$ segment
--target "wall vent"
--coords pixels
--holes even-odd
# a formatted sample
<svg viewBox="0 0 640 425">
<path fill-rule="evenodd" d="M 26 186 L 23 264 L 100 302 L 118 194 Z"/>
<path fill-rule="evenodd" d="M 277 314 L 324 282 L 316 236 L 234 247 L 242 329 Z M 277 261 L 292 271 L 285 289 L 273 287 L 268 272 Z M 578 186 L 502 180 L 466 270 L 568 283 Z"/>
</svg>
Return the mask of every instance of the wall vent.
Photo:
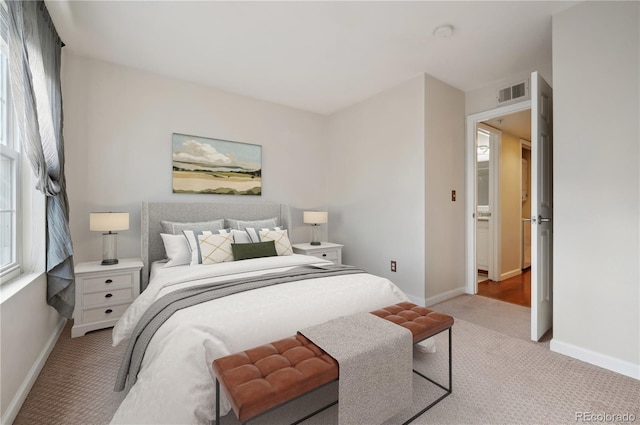
<svg viewBox="0 0 640 425">
<path fill-rule="evenodd" d="M 526 80 L 519 83 L 498 90 L 497 101 L 498 99 L 498 104 L 502 104 L 510 102 L 527 97 L 528 97 L 529 93 L 529 82 L 530 81 Z"/>
</svg>

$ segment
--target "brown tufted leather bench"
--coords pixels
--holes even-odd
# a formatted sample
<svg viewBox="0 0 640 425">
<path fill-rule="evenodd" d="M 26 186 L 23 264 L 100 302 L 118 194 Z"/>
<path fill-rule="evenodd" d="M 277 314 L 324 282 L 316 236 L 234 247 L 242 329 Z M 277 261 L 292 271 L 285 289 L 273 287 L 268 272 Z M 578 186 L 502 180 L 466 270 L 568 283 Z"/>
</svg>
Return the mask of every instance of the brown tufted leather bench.
<svg viewBox="0 0 640 425">
<path fill-rule="evenodd" d="M 244 423 L 273 408 L 334 381 L 339 378 L 339 366 L 337 361 L 302 335 L 294 336 L 213 360 L 213 370 L 216 376 L 216 425 L 220 424 L 220 385 L 223 388 L 239 421 Z M 414 370 L 414 372 L 448 392 L 405 423 L 410 422 L 451 393 L 451 328 L 454 322 L 453 317 L 407 302 L 402 302 L 370 313 L 409 329 L 412 333 L 414 344 L 449 329 L 449 387 L 447 388 Z M 337 403 L 337 401 L 296 422 L 297 423 Z"/>
</svg>

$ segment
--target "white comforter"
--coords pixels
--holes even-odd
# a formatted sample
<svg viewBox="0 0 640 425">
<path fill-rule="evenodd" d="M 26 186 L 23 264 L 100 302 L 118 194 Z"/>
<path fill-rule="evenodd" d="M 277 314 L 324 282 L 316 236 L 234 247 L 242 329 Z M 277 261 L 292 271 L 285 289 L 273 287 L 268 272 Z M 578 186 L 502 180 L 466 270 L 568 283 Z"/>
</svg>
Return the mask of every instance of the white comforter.
<svg viewBox="0 0 640 425">
<path fill-rule="evenodd" d="M 336 317 L 373 310 L 409 299 L 388 279 L 368 274 L 353 274 L 344 276 L 326 277 L 282 284 L 240 293 L 204 303 L 177 312 L 159 329 L 149 344 L 136 382 L 111 420 L 115 424 L 209 424 L 215 417 L 215 392 L 211 363 L 216 358 L 293 335 L 300 329 L 325 322 Z M 154 301 L 165 294 L 190 285 L 193 279 L 211 276 L 220 281 L 238 277 L 283 271 L 299 265 L 323 263 L 316 257 L 294 255 L 278 257 L 272 257 L 195 267 L 184 266 L 164 269 L 151 282 L 120 319 L 113 331 L 113 346 L 126 342 L 139 319 Z M 222 396 L 221 415 L 231 410 L 228 401 Z"/>
</svg>

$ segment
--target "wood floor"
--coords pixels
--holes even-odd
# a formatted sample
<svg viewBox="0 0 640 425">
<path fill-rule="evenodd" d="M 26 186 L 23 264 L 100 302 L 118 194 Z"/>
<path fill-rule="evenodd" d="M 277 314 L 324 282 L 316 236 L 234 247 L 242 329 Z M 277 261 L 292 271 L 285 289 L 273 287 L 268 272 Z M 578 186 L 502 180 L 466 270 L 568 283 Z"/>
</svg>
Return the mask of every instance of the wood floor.
<svg viewBox="0 0 640 425">
<path fill-rule="evenodd" d="M 531 307 L 531 270 L 528 269 L 519 275 L 499 282 L 489 280 L 478 283 L 478 295 L 487 297 L 527 307 Z"/>
</svg>

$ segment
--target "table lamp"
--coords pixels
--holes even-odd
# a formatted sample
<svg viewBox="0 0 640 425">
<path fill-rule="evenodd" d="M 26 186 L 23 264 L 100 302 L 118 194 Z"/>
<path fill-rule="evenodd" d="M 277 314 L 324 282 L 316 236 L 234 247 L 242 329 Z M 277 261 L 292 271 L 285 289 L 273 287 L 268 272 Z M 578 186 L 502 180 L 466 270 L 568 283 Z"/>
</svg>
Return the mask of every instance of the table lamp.
<svg viewBox="0 0 640 425">
<path fill-rule="evenodd" d="M 103 256 L 102 265 L 113 265 L 118 264 L 117 253 L 117 235 L 116 231 L 129 229 L 129 213 L 115 212 L 96 212 L 90 214 L 90 231 L 103 231 Z"/>
<path fill-rule="evenodd" d="M 321 242 L 318 241 L 318 228 L 320 224 L 328 223 L 328 212 L 305 211 L 303 214 L 303 223 L 312 225 L 312 241 L 310 244 L 315 246 L 317 245 L 321 245 Z"/>
</svg>

